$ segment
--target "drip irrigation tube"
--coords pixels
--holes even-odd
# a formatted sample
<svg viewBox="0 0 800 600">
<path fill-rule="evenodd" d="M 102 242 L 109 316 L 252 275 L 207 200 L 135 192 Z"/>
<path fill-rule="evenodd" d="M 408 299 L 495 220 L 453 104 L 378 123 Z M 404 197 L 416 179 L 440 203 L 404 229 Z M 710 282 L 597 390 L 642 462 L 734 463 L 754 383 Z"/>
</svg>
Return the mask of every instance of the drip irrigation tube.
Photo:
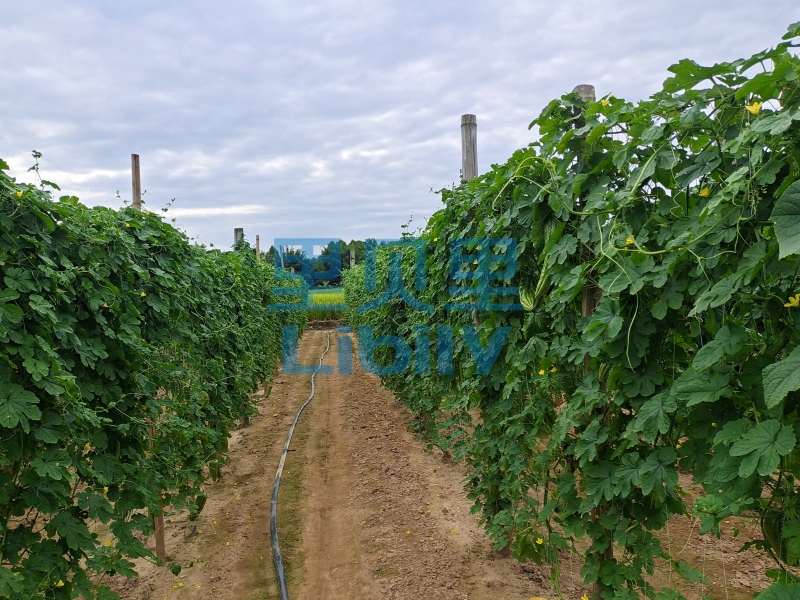
<svg viewBox="0 0 800 600">
<path fill-rule="evenodd" d="M 290 427 L 275 477 L 271 501 L 270 531 L 274 565 L 278 581 L 281 600 L 289 600 L 278 535 L 277 524 L 277 516 L 278 496 L 281 477 L 289 447 L 295 427 L 303 411 L 313 398 L 315 393 L 315 385 L 314 378 L 321 368 L 324 357 L 330 348 L 330 334 L 327 332 L 327 347 L 320 357 L 318 366 L 311 377 L 311 394 L 298 411 Z"/>
</svg>

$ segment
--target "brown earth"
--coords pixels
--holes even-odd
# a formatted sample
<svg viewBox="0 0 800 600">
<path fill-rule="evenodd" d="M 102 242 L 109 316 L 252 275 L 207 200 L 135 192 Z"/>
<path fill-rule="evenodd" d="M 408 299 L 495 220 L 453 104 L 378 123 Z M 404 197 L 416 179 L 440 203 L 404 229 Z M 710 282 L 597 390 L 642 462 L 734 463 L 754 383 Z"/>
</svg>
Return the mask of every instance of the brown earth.
<svg viewBox="0 0 800 600">
<path fill-rule="evenodd" d="M 412 415 L 381 387 L 378 377 L 363 372 L 354 359 L 353 375 L 316 375 L 316 395 L 300 419 L 285 466 L 280 493 L 279 530 L 292 600 L 491 600 L 527 600 L 532 597 L 555 598 L 548 567 L 519 563 L 494 551 L 471 511 L 463 485 L 465 467 L 445 459 L 439 451 L 426 452 L 420 439 L 408 431 Z M 273 382 L 271 394 L 259 400 L 259 413 L 248 426 L 231 434 L 229 460 L 218 483 L 207 483 L 208 501 L 200 517 L 190 524 L 184 511 L 166 516 L 167 564 L 183 565 L 177 577 L 166 567 L 137 560 L 138 579 L 114 578 L 112 584 L 125 600 L 209 598 L 254 600 L 278 598 L 270 547 L 269 520 L 271 490 L 280 453 L 294 415 L 310 393 L 310 376 L 280 375 Z M 769 584 L 762 572 L 771 565 L 766 557 L 752 552 L 737 555 L 736 551 L 755 534 L 754 525 L 740 518 L 724 525 L 722 539 L 698 535 L 698 523 L 686 516 L 674 519 L 659 538 L 678 560 L 689 563 L 707 575 L 712 585 L 680 585 L 678 578 L 666 565 L 655 574 L 654 585 L 678 585 L 693 599 L 703 593 L 715 599 L 744 600 Z M 306 331 L 299 347 L 300 364 L 316 364 L 330 333 L 331 345 L 323 364 L 336 366 L 336 329 Z M 579 556 L 565 555 L 560 574 L 563 597 L 578 600 L 586 591 L 581 585 Z M 682 477 L 681 485 L 692 494 L 691 480 Z M 734 526 L 742 530 L 734 539 Z"/>
</svg>

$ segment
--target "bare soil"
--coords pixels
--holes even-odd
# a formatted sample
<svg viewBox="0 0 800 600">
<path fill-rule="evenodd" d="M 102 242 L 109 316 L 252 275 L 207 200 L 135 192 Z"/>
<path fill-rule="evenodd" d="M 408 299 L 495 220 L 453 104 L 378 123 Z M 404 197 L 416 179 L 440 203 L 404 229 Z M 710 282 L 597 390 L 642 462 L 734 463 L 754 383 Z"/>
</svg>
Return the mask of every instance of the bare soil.
<svg viewBox="0 0 800 600">
<path fill-rule="evenodd" d="M 316 375 L 316 396 L 300 419 L 282 477 L 279 510 L 279 532 L 292 600 L 526 600 L 537 597 L 555 598 L 548 567 L 520 563 L 495 551 L 476 520 L 462 483 L 466 471 L 436 451 L 426 452 L 422 441 L 408 430 L 413 416 L 382 387 L 378 378 L 361 370 L 354 358 L 353 375 Z M 259 399 L 259 413 L 247 427 L 233 432 L 229 447 L 229 462 L 217 483 L 207 483 L 208 501 L 198 520 L 189 523 L 185 512 L 170 514 L 166 518 L 167 566 L 159 566 L 143 560 L 137 561 L 138 579 L 113 578 L 112 585 L 126 600 L 209 598 L 255 600 L 278 599 L 270 547 L 269 520 L 271 490 L 282 446 L 294 415 L 310 393 L 310 376 L 277 375 L 269 395 Z M 673 520 L 660 538 L 676 558 L 704 572 L 712 584 L 683 584 L 666 564 L 653 576 L 653 584 L 678 586 L 693 599 L 705 594 L 714 599 L 745 600 L 769 584 L 762 572 L 771 565 L 767 557 L 752 551 L 736 554 L 744 542 L 753 538 L 755 525 L 739 518 L 725 524 L 722 539 L 698 535 L 698 522 L 684 516 Z M 330 334 L 331 346 L 323 364 L 336 366 L 336 329 L 308 329 L 299 346 L 300 364 L 316 364 Z M 563 597 L 576 600 L 588 591 L 581 584 L 579 556 L 564 555 L 560 577 Z M 698 493 L 686 476 L 680 483 L 690 493 Z M 183 565 L 177 577 L 168 568 L 172 564 Z M 742 532 L 734 538 L 735 526 Z"/>
</svg>

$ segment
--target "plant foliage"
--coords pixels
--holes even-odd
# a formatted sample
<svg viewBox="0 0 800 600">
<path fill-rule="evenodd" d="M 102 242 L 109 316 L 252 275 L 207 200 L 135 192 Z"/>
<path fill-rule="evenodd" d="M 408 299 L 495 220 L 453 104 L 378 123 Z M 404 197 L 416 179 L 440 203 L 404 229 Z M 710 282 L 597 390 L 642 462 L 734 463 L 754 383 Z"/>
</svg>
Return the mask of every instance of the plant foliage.
<svg viewBox="0 0 800 600">
<path fill-rule="evenodd" d="M 484 344 L 500 326 L 512 329 L 491 373 L 480 375 L 462 335 L 455 335 L 452 374 L 437 373 L 435 364 L 384 378 L 385 384 L 416 413 L 420 431 L 434 444 L 467 461 L 472 500 L 497 548 L 508 545 L 519 560 L 555 561 L 568 548 L 585 557 L 582 576 L 601 598 L 666 598 L 646 580 L 659 559 L 669 559 L 656 534 L 672 516 L 692 511 L 702 522 L 702 531 L 719 535 L 720 520 L 750 510 L 761 515 L 766 547 L 786 565 L 800 564 L 800 498 L 797 490 L 800 462 L 800 176 L 800 60 L 789 49 L 800 28 L 794 24 L 781 45 L 750 58 L 704 67 L 686 59 L 671 67 L 662 91 L 636 104 L 611 96 L 590 102 L 573 93 L 551 102 L 534 122 L 541 138 L 479 178 L 442 193 L 444 207 L 433 215 L 422 235 L 427 244 L 427 289 L 415 295 L 436 310 L 430 315 L 395 299 L 368 313 L 354 310 L 379 294 L 365 291 L 363 268 L 346 273 L 344 287 L 352 325 L 371 324 L 375 336 L 396 334 L 414 346 L 426 343 L 414 327 L 448 325 L 458 332 L 475 326 L 472 311 L 446 311 L 453 284 L 451 243 L 467 238 L 517 239 L 518 268 L 513 277 L 497 284 L 518 286 L 526 311 L 481 311 L 477 332 Z M 706 492 L 689 507 L 678 483 L 680 469 L 691 473 Z M 701 575 L 675 561 L 676 572 L 693 582 Z M 406 289 L 413 290 L 413 272 L 405 270 Z M 386 260 L 377 267 L 385 279 Z"/>
<path fill-rule="evenodd" d="M 0 160 L 0 440 L 0 561 L 0 598 L 116 598 L 99 580 L 110 574 L 134 575 L 132 557 L 154 557 L 141 540 L 154 531 L 151 516 L 167 506 L 202 509 L 204 466 L 216 475 L 227 447 L 228 431 L 255 410 L 249 394 L 270 377 L 280 356 L 282 324 L 303 325 L 304 313 L 272 311 L 274 268 L 244 246 L 233 252 L 206 251 L 153 213 L 85 207 L 74 196 L 53 200 L 49 192 L 14 182 Z M 110 533 L 102 541 L 94 531 L 101 522 Z"/>
</svg>

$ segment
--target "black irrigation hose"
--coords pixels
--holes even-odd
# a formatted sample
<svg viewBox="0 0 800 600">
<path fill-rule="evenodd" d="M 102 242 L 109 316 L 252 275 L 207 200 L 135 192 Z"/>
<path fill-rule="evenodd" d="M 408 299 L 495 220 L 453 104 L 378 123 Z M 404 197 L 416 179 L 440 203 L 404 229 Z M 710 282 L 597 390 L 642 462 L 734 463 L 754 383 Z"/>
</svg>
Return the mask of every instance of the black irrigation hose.
<svg viewBox="0 0 800 600">
<path fill-rule="evenodd" d="M 279 586 L 281 600 L 289 600 L 277 529 L 277 511 L 279 487 L 282 473 L 294 430 L 302 412 L 314 397 L 315 391 L 314 377 L 321 368 L 324 357 L 330 348 L 330 334 L 327 332 L 327 346 L 319 360 L 319 365 L 311 377 L 311 395 L 299 409 L 289 430 L 275 477 L 271 501 L 271 516 L 270 520 L 271 540 L 274 564 Z"/>
</svg>

